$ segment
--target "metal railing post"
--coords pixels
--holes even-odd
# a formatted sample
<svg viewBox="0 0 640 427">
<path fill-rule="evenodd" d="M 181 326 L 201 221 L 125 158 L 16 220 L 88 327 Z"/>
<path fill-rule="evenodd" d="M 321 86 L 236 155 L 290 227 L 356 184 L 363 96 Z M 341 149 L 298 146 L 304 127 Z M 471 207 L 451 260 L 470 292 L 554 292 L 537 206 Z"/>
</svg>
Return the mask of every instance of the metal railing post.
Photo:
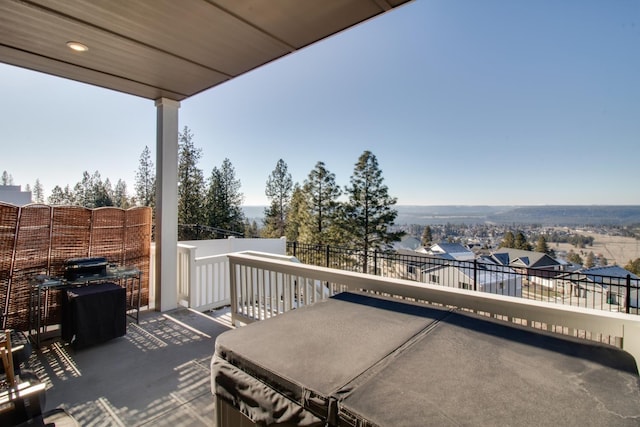
<svg viewBox="0 0 640 427">
<path fill-rule="evenodd" d="M 377 266 L 378 258 L 378 251 L 376 248 L 374 251 L 374 270 L 373 274 L 376 275 L 378 275 L 378 264 Z"/>
<path fill-rule="evenodd" d="M 362 260 L 363 260 L 362 269 L 362 273 L 367 274 L 368 260 L 369 254 L 368 250 L 365 249 Z"/>
<path fill-rule="evenodd" d="M 326 267 L 329 267 L 330 265 L 330 245 L 328 244 L 327 243 L 325 253 Z"/>
<path fill-rule="evenodd" d="M 626 290 L 625 307 L 625 311 L 626 313 L 630 313 L 630 308 L 631 288 L 631 278 L 630 274 L 627 274 L 626 279 Z"/>
<path fill-rule="evenodd" d="M 473 290 L 476 291 L 477 291 L 477 277 L 478 273 L 477 264 L 477 260 L 474 259 L 473 263 L 474 265 L 474 283 Z"/>
</svg>

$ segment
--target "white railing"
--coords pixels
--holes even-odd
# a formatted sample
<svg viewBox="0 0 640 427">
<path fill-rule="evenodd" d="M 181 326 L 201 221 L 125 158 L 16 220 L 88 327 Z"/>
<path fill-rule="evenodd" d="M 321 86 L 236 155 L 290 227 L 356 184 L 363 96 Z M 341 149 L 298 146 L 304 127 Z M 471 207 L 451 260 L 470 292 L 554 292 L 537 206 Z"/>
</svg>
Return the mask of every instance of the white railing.
<svg viewBox="0 0 640 427">
<path fill-rule="evenodd" d="M 177 250 L 177 291 L 179 304 L 189 307 L 190 305 L 190 291 L 192 287 L 192 277 L 195 277 L 196 248 L 198 247 L 179 243 Z"/>
<path fill-rule="evenodd" d="M 364 291 L 458 308 L 499 319 L 558 333 L 582 337 L 593 340 L 604 340 L 624 349 L 634 356 L 640 366 L 640 317 L 616 312 L 605 312 L 580 307 L 562 306 L 544 302 L 433 285 L 308 265 L 247 253 L 228 254 L 231 285 L 231 311 L 233 324 L 249 323 L 271 317 L 292 309 L 324 299 L 343 291 Z"/>
<path fill-rule="evenodd" d="M 245 251 L 254 251 L 278 254 L 286 254 L 286 238 L 273 239 L 253 238 L 242 238 L 230 237 L 226 239 L 201 240 L 191 241 L 180 241 L 178 245 L 181 246 L 185 245 L 192 246 L 197 248 L 197 257 L 203 257 Z"/>
<path fill-rule="evenodd" d="M 282 239 L 252 239 L 231 238 L 226 239 L 180 242 L 177 249 L 177 279 L 176 286 L 179 304 L 200 311 L 204 311 L 230 304 L 230 279 L 227 253 L 250 250 L 259 251 L 266 251 L 275 255 L 284 254 L 286 249 L 286 241 Z"/>
<path fill-rule="evenodd" d="M 203 311 L 224 306 L 230 304 L 230 289 L 229 266 L 227 255 L 216 255 L 200 258 L 196 258 L 193 268 L 192 273 L 193 278 L 190 282 L 190 287 L 187 301 L 190 307 Z"/>
</svg>

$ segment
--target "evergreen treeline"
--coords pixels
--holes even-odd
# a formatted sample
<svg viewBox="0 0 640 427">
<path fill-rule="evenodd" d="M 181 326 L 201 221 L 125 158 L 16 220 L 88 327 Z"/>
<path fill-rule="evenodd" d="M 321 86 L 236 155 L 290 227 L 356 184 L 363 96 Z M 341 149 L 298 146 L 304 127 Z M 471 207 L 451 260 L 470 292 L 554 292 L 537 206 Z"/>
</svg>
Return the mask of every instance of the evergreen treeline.
<svg viewBox="0 0 640 427">
<path fill-rule="evenodd" d="M 49 197 L 45 200 L 43 186 L 37 178 L 32 189 L 27 183 L 25 191 L 32 191 L 32 200 L 36 203 L 47 203 L 51 205 L 72 205 L 93 208 L 112 206 L 123 208 L 128 208 L 134 206 L 155 206 L 155 169 L 150 157 L 150 150 L 146 145 L 140 157 L 140 164 L 136 173 L 135 196 L 129 196 L 126 183 L 120 178 L 114 187 L 108 177 L 103 180 L 98 170 L 91 174 L 87 171 L 83 172 L 82 179 L 72 187 L 68 184 L 63 188 L 58 185 L 54 186 Z M 0 185 L 13 185 L 13 177 L 4 170 L 0 179 Z"/>
<path fill-rule="evenodd" d="M 139 159 L 139 166 L 135 178 L 134 195 L 130 197 L 125 181 L 119 178 L 114 187 L 109 179 L 102 179 L 100 172 L 96 171 L 91 175 L 88 171 L 83 172 L 82 179 L 72 187 L 68 184 L 63 188 L 56 184 L 46 202 L 51 205 L 74 205 L 93 208 L 112 206 L 125 209 L 135 206 L 146 206 L 155 207 L 155 190 L 156 182 L 154 165 L 152 161 L 149 149 L 146 145 Z M 32 192 L 34 203 L 44 203 L 43 190 L 38 178 Z"/>
<path fill-rule="evenodd" d="M 375 249 L 387 249 L 392 242 L 399 241 L 404 232 L 391 230 L 398 212 L 393 207 L 398 200 L 390 196 L 375 155 L 369 151 L 365 151 L 358 159 L 349 185 L 342 188 L 335 183 L 335 175 L 328 170 L 324 162 L 317 162 L 302 184 L 293 184 L 285 162 L 281 158 L 268 179 L 265 193 L 270 201 L 270 205 L 265 209 L 261 236 L 266 237 L 280 237 L 284 234 L 288 240 L 311 244 L 357 247 L 362 249 L 365 261 L 368 252 Z M 345 201 L 338 200 L 343 195 L 347 197 Z"/>
<path fill-rule="evenodd" d="M 229 159 L 224 159 L 220 167 L 213 167 L 209 178 L 205 180 L 203 172 L 197 167 L 202 151 L 194 145 L 192 132 L 186 126 L 179 136 L 179 186 L 178 219 L 182 227 L 178 234 L 181 240 L 201 238 L 203 230 L 231 234 L 243 234 L 247 237 L 279 238 L 285 236 L 290 241 L 321 245 L 348 245 L 362 248 L 365 255 L 370 250 L 388 247 L 393 242 L 399 240 L 403 233 L 390 231 L 397 213 L 393 207 L 397 200 L 389 195 L 376 158 L 370 151 L 365 151 L 355 165 L 350 185 L 342 188 L 335 182 L 335 176 L 322 161 L 317 162 L 302 184 L 293 182 L 286 162 L 280 158 L 266 181 L 265 194 L 269 200 L 261 226 L 246 219 L 241 208 L 244 197 L 241 191 L 241 184 Z M 343 194 L 347 196 L 346 201 L 338 201 Z"/>
<path fill-rule="evenodd" d="M 584 248 L 588 246 L 592 246 L 594 242 L 594 237 L 590 236 L 586 236 L 577 234 L 560 234 L 555 232 L 550 234 L 549 241 L 557 243 L 567 243 L 571 244 L 577 248 Z"/>
<path fill-rule="evenodd" d="M 53 189 L 47 203 L 53 205 L 77 205 L 89 208 L 93 208 L 109 206 L 114 206 L 122 208 L 128 208 L 136 204 L 135 198 L 128 198 L 126 184 L 123 180 L 118 180 L 114 188 L 108 178 L 103 181 L 99 172 L 97 171 L 92 175 L 85 171 L 82 180 L 72 188 L 67 184 L 64 189 L 56 185 Z M 34 197 L 36 203 L 40 197 L 36 194 Z"/>
<path fill-rule="evenodd" d="M 362 248 L 365 258 L 369 250 L 384 249 L 403 235 L 403 231 L 391 231 L 398 212 L 393 208 L 398 199 L 390 196 L 375 155 L 366 150 L 356 162 L 350 184 L 342 188 L 335 182 L 335 176 L 322 161 L 317 162 L 302 184 L 294 183 L 284 160 L 280 159 L 266 181 L 265 194 L 269 201 L 262 224 L 247 221 L 242 210 L 244 196 L 241 190 L 241 183 L 230 160 L 225 157 L 220 166 L 213 166 L 207 178 L 199 166 L 202 150 L 195 145 L 193 134 L 187 126 L 179 135 L 178 178 L 178 240 L 207 239 L 232 235 L 274 238 L 286 236 L 288 240 L 311 244 L 329 244 Z M 134 189 L 136 195 L 128 197 L 126 184 L 119 179 L 114 187 L 108 178 L 103 180 L 98 170 L 92 174 L 85 171 L 81 181 L 74 186 L 54 187 L 48 200 L 51 205 L 78 205 L 90 208 L 113 206 L 124 208 L 135 206 L 155 206 L 155 169 L 147 146 L 140 156 Z M 33 190 L 34 201 L 43 203 L 42 187 L 37 179 Z M 11 176 L 5 172 L 1 179 L 11 182 Z M 338 199 L 345 195 L 344 202 Z"/>
<path fill-rule="evenodd" d="M 181 226 L 178 231 L 179 240 L 190 240 L 223 237 L 230 235 L 237 235 L 241 236 L 245 234 L 245 228 L 249 228 L 241 208 L 245 196 L 240 192 L 241 185 L 240 180 L 236 178 L 235 170 L 229 159 L 225 158 L 220 167 L 214 166 L 211 171 L 208 179 L 204 179 L 204 173 L 198 166 L 198 162 L 201 156 L 201 149 L 196 147 L 190 130 L 187 126 L 179 135 L 178 192 L 178 221 Z"/>
</svg>

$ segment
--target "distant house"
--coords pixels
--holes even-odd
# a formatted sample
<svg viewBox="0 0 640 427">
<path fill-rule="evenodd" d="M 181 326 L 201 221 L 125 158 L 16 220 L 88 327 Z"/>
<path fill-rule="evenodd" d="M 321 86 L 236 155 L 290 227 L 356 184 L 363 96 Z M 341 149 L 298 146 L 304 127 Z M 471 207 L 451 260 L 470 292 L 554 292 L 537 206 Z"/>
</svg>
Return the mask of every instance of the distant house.
<svg viewBox="0 0 640 427">
<path fill-rule="evenodd" d="M 544 253 L 508 248 L 501 248 L 491 253 L 490 257 L 496 264 L 512 268 L 517 272 L 526 275 L 529 281 L 536 284 L 548 287 L 554 287 L 555 281 L 553 279 L 563 272 L 564 264 Z"/>
<path fill-rule="evenodd" d="M 425 283 L 506 295 L 518 297 L 522 295 L 522 276 L 516 273 L 512 268 L 499 265 L 494 261 L 488 258 L 482 258 L 475 262 L 475 253 L 459 243 L 439 243 L 419 251 L 401 250 L 395 251 L 403 260 L 393 266 L 393 271 L 387 269 L 387 273 L 394 274 L 398 277 Z"/>
<path fill-rule="evenodd" d="M 491 256 L 498 264 L 512 267 L 518 269 L 533 269 L 552 270 L 559 271 L 562 265 L 561 263 L 548 255 L 544 253 L 510 248 L 500 248 L 490 254 Z"/>
<path fill-rule="evenodd" d="M 32 195 L 31 191 L 21 191 L 21 186 L 17 185 L 0 185 L 0 202 L 2 202 L 18 206 L 23 206 L 32 203 Z"/>
<path fill-rule="evenodd" d="M 444 259 L 463 261 L 470 261 L 476 258 L 474 252 L 473 252 L 463 245 L 458 243 L 437 243 L 428 248 L 423 248 L 421 252 Z"/>
<path fill-rule="evenodd" d="M 640 278 L 636 275 L 621 267 L 616 265 L 612 265 L 579 270 L 573 273 L 564 275 L 565 289 L 568 289 L 572 297 L 576 297 L 591 301 L 590 303 L 585 303 L 585 306 L 593 306 L 596 308 L 601 308 L 605 305 L 626 306 L 627 290 L 627 279 L 630 283 L 629 296 L 629 307 L 638 308 L 638 287 L 640 282 Z"/>
<path fill-rule="evenodd" d="M 393 242 L 393 248 L 396 250 L 406 249 L 411 250 L 415 250 L 421 247 L 421 240 L 413 236 L 408 235 L 404 235 L 399 242 Z"/>
<path fill-rule="evenodd" d="M 555 259 L 560 265 L 560 270 L 567 272 L 571 272 L 576 271 L 582 268 L 583 268 L 581 264 L 574 263 L 560 258 Z"/>
<path fill-rule="evenodd" d="M 400 260 L 391 264 L 383 264 L 382 268 L 384 268 L 383 275 L 390 277 L 397 277 L 420 282 L 424 282 L 422 275 L 422 271 L 430 266 L 443 264 L 444 262 L 441 258 L 413 250 L 404 249 L 400 249 L 395 252 L 399 259 Z"/>
<path fill-rule="evenodd" d="M 426 283 L 441 285 L 462 289 L 466 289 L 497 294 L 522 297 L 522 276 L 510 268 L 498 265 L 488 258 L 481 258 L 476 263 L 468 262 L 451 262 L 443 265 L 431 266 L 423 269 L 421 272 L 422 281 Z"/>
</svg>

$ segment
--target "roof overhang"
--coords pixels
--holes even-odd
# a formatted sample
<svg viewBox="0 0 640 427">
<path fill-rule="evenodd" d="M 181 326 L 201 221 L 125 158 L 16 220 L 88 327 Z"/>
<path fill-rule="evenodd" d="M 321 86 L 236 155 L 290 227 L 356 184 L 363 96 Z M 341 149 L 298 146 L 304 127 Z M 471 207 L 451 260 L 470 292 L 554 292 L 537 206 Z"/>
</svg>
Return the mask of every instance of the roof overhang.
<svg viewBox="0 0 640 427">
<path fill-rule="evenodd" d="M 0 62 L 78 81 L 150 99 L 167 98 L 180 101 L 408 2 L 403 0 L 125 0 L 7 0 L 0 2 Z M 71 41 L 80 42 L 89 48 L 84 52 L 73 51 L 66 44 Z"/>
</svg>

